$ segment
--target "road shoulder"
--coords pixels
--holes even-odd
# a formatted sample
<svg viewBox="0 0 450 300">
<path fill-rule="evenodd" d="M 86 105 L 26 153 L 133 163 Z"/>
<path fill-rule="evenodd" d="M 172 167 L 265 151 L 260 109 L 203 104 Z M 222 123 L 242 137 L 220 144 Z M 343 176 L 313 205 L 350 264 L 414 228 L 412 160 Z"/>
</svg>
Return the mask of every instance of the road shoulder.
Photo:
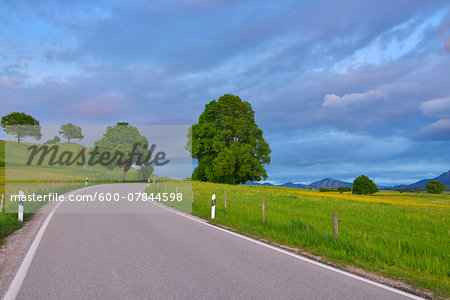
<svg viewBox="0 0 450 300">
<path fill-rule="evenodd" d="M 19 229 L 5 238 L 3 243 L 0 248 L 0 298 L 3 297 L 19 268 L 35 237 L 48 215 L 48 213 L 42 211 L 48 211 L 49 208 L 57 203 L 48 203 L 42 207 L 40 212 L 37 213 Z"/>
</svg>

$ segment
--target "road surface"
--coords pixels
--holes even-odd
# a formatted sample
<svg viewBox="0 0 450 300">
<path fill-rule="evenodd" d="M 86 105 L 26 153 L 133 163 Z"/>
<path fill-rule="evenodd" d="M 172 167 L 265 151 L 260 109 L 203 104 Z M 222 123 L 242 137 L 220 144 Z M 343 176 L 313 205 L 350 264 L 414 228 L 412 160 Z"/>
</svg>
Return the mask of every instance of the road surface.
<svg viewBox="0 0 450 300">
<path fill-rule="evenodd" d="M 23 263 L 7 295 L 19 299 L 410 299 L 411 295 L 373 283 L 349 276 L 344 273 L 308 261 L 283 251 L 206 224 L 196 218 L 170 211 L 156 204 L 147 203 L 151 208 L 151 213 L 67 213 L 62 213 L 70 204 L 62 202 L 47 225 L 34 254 L 28 253 L 29 268 Z M 125 194 L 142 190 L 146 186 L 142 184 L 115 184 L 91 187 L 75 193 L 118 192 Z"/>
</svg>

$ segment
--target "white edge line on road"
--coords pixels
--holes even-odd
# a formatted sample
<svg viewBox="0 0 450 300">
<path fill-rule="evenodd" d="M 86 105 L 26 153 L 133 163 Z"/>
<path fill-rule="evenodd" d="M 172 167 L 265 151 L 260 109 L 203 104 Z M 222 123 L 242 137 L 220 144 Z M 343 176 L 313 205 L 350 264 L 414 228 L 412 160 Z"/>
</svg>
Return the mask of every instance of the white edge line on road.
<svg viewBox="0 0 450 300">
<path fill-rule="evenodd" d="M 41 240 L 46 229 L 56 210 L 63 202 L 59 202 L 51 211 L 42 225 L 39 231 L 29 249 L 18 270 L 6 293 L 3 298 L 3 300 L 12 300 L 16 299 L 24 280 L 35 254 Z M 70 192 L 64 195 L 68 196 L 77 192 L 95 187 L 99 187 L 96 185 L 94 186 L 86 187 L 75 190 Z"/>
<path fill-rule="evenodd" d="M 426 299 L 416 295 L 379 283 L 357 275 L 348 272 L 317 261 L 311 259 L 288 251 L 283 249 L 260 241 L 226 229 L 213 225 L 201 219 L 192 216 L 169 207 L 153 201 L 150 202 L 174 213 L 199 223 L 221 231 L 257 244 L 279 252 L 304 261 L 350 277 L 387 290 L 413 299 L 422 300 Z M 141 190 L 142 192 L 145 188 Z"/>
</svg>

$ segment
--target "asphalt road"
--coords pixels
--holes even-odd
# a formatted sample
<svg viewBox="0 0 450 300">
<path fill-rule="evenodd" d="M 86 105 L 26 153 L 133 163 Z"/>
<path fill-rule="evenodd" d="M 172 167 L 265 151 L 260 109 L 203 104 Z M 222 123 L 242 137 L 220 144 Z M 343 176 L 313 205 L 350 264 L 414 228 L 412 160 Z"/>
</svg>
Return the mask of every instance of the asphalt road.
<svg viewBox="0 0 450 300">
<path fill-rule="evenodd" d="M 16 299 L 408 299 L 408 296 L 346 275 L 257 243 L 253 241 L 178 214 L 151 203 L 151 213 L 61 213 L 71 205 L 63 202 L 48 224 L 21 285 Z M 97 186 L 77 193 L 112 192 L 128 193 L 142 190 L 144 184 L 118 184 Z"/>
</svg>

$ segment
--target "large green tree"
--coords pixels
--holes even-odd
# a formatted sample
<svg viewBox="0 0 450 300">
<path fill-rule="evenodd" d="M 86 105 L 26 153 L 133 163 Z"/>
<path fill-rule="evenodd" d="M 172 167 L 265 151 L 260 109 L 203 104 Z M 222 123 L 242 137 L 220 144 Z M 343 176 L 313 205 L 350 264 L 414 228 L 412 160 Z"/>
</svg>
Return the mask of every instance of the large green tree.
<svg viewBox="0 0 450 300">
<path fill-rule="evenodd" d="M 145 162 L 144 159 L 150 150 L 147 150 L 148 142 L 147 138 L 141 135 L 136 127 L 132 126 L 125 122 L 120 122 L 113 126 L 108 126 L 105 133 L 103 135 L 102 139 L 96 141 L 95 144 L 99 153 L 105 152 L 109 152 L 112 157 L 119 152 L 124 154 L 123 158 L 114 160 L 112 163 L 105 166 L 109 168 L 121 167 L 123 170 L 123 181 L 126 181 L 126 174 L 130 167 L 135 164 L 140 165 Z M 133 157 L 129 155 L 133 153 Z"/>
<path fill-rule="evenodd" d="M 446 188 L 446 186 L 444 184 L 437 180 L 432 180 L 426 185 L 426 189 L 428 193 L 435 194 L 441 194 Z"/>
<path fill-rule="evenodd" d="M 254 112 L 249 102 L 241 100 L 237 95 L 225 94 L 217 100 L 214 100 L 207 104 L 197 123 L 192 126 L 192 144 L 187 147 L 191 152 L 193 158 L 197 159 L 198 164 L 193 173 L 193 179 L 197 180 L 235 184 L 240 184 L 249 181 L 257 181 L 268 178 L 264 167 L 270 163 L 270 149 L 263 137 L 263 131 L 255 124 Z"/>
<path fill-rule="evenodd" d="M 41 128 L 39 125 L 39 121 L 35 119 L 30 115 L 26 114 L 22 112 L 13 112 L 7 115 L 6 115 L 1 118 L 1 125 L 4 129 L 5 133 L 13 135 L 17 138 L 18 143 L 20 144 L 20 141 L 27 137 L 31 137 L 37 140 L 40 140 L 42 136 L 41 132 Z"/>
<path fill-rule="evenodd" d="M 70 123 L 64 125 L 62 125 L 60 129 L 61 129 L 58 133 L 62 135 L 65 139 L 66 138 L 68 143 L 70 143 L 70 140 L 73 139 L 78 139 L 80 140 L 84 138 L 84 137 L 82 134 L 82 132 L 81 127 Z"/>
<path fill-rule="evenodd" d="M 362 195 L 373 194 L 377 192 L 378 192 L 378 188 L 374 182 L 371 179 L 364 175 L 360 176 L 354 180 L 353 185 L 352 193 L 355 194 L 364 194 Z"/>
</svg>

